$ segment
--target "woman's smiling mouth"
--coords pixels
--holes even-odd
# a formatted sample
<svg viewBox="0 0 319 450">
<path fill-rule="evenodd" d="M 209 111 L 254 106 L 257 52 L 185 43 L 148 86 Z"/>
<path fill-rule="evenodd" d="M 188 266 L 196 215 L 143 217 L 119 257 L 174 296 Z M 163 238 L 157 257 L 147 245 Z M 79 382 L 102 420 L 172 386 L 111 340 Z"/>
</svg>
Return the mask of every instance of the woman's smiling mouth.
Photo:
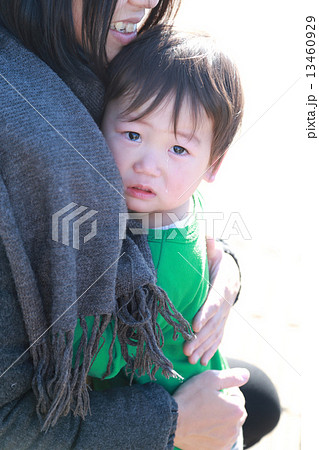
<svg viewBox="0 0 319 450">
<path fill-rule="evenodd" d="M 121 33 L 127 33 L 125 34 L 132 33 L 136 33 L 137 29 L 137 23 L 123 22 L 121 21 L 110 24 L 110 28 L 111 30 L 115 30 Z"/>
<path fill-rule="evenodd" d="M 133 18 L 129 18 L 124 21 L 117 21 L 111 23 L 109 31 L 109 35 L 111 36 L 122 46 L 126 45 L 136 38 L 137 34 L 137 30 L 138 24 L 142 19 L 144 17 L 135 17 Z"/>
</svg>

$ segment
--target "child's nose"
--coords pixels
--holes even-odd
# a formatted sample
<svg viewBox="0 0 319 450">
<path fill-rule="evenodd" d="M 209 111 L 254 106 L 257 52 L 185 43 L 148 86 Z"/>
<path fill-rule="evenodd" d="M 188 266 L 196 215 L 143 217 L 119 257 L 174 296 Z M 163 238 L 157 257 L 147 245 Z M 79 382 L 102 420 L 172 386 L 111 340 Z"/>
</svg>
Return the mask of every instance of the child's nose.
<svg viewBox="0 0 319 450">
<path fill-rule="evenodd" d="M 151 154 L 147 154 L 142 156 L 139 160 L 134 163 L 134 171 L 137 173 L 142 173 L 146 175 L 154 177 L 158 177 L 161 175 L 161 171 L 159 165 L 159 164 L 155 156 Z"/>
</svg>

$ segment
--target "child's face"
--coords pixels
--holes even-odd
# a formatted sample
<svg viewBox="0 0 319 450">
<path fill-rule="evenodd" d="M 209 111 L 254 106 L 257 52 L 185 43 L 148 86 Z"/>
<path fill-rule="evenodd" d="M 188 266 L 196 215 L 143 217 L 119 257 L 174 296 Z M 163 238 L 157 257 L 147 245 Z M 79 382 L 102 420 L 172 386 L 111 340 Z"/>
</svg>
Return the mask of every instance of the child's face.
<svg viewBox="0 0 319 450">
<path fill-rule="evenodd" d="M 174 99 L 164 102 L 154 111 L 138 120 L 131 121 L 140 114 L 142 110 L 136 111 L 128 116 L 121 116 L 129 104 L 125 101 L 118 99 L 110 103 L 106 109 L 102 125 L 102 131 L 119 169 L 124 184 L 126 201 L 129 210 L 148 213 L 161 212 L 173 212 L 181 217 L 188 209 L 189 200 L 203 178 L 209 179 L 212 170 L 209 165 L 213 135 L 213 123 L 203 111 L 198 120 L 198 125 L 194 132 L 194 121 L 189 107 L 186 101 L 182 104 L 175 136 L 172 118 Z M 148 106 L 144 105 L 143 110 Z"/>
</svg>

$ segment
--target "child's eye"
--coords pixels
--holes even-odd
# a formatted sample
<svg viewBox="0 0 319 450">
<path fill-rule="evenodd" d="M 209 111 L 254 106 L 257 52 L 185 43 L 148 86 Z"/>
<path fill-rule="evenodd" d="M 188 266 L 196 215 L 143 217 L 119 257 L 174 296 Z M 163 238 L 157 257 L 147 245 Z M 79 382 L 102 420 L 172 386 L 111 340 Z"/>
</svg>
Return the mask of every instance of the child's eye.
<svg viewBox="0 0 319 450">
<path fill-rule="evenodd" d="M 176 155 L 184 155 L 188 154 L 188 151 L 184 148 L 180 146 L 177 145 L 173 146 L 170 150 Z"/>
<path fill-rule="evenodd" d="M 137 142 L 141 142 L 141 138 L 139 133 L 130 131 L 125 133 L 126 137 L 131 141 Z"/>
</svg>

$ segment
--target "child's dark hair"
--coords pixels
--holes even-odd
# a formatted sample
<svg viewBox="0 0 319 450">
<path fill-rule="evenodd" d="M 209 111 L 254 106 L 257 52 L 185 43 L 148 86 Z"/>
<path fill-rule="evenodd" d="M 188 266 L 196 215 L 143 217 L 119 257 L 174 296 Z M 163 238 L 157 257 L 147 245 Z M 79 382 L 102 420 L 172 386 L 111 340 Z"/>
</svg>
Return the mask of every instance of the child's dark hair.
<svg viewBox="0 0 319 450">
<path fill-rule="evenodd" d="M 124 114 L 129 114 L 146 104 L 150 99 L 154 98 L 153 102 L 136 119 L 146 115 L 158 107 L 164 99 L 175 97 L 174 111 L 172 120 L 176 131 L 179 112 L 184 99 L 188 99 L 194 118 L 194 132 L 202 109 L 213 122 L 213 137 L 211 162 L 218 166 L 218 161 L 229 147 L 241 123 L 243 111 L 243 95 L 238 72 L 236 67 L 228 57 L 218 50 L 213 41 L 209 36 L 203 34 L 182 32 L 167 26 L 158 26 L 143 33 L 134 41 L 122 49 L 110 64 L 106 80 L 107 88 L 106 103 L 126 95 L 131 102 Z"/>
</svg>

